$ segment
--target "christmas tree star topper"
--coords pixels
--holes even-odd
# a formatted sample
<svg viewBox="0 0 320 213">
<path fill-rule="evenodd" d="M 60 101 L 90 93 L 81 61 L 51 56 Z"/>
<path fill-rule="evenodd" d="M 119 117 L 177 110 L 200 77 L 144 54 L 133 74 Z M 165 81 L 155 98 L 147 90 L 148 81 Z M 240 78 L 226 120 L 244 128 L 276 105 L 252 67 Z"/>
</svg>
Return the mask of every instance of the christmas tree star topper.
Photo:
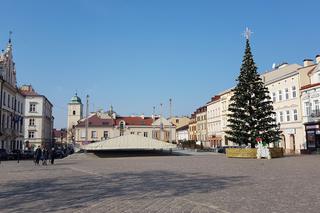
<svg viewBox="0 0 320 213">
<path fill-rule="evenodd" d="M 243 35 L 248 41 L 250 38 L 251 34 L 253 34 L 253 32 L 247 27 L 246 26 L 245 33 L 244 31 Z"/>
</svg>

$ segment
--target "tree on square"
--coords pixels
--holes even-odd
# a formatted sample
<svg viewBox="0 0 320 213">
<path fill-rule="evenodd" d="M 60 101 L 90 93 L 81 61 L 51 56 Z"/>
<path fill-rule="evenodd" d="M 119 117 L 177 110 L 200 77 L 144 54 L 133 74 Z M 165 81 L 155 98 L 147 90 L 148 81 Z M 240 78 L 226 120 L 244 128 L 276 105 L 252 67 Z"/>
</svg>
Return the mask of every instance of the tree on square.
<svg viewBox="0 0 320 213">
<path fill-rule="evenodd" d="M 240 145 L 250 145 L 253 149 L 257 143 L 256 139 L 260 137 L 262 141 L 267 144 L 277 142 L 280 140 L 280 132 L 277 126 L 275 118 L 275 113 L 273 110 L 272 102 L 268 91 L 258 73 L 251 51 L 249 39 L 251 32 L 247 27 L 246 32 L 246 47 L 241 68 L 239 77 L 237 79 L 237 85 L 233 90 L 234 94 L 231 98 L 231 104 L 229 105 L 228 124 L 229 129 L 226 133 L 228 139 Z"/>
</svg>

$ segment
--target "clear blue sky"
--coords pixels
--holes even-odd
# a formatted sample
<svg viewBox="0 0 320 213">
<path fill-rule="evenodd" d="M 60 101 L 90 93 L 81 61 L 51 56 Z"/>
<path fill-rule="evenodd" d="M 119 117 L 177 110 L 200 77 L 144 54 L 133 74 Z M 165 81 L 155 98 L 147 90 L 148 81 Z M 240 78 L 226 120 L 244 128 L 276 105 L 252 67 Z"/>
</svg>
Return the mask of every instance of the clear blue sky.
<svg viewBox="0 0 320 213">
<path fill-rule="evenodd" d="M 37 91 L 46 96 L 54 105 L 55 127 L 66 127 L 66 111 L 68 102 L 76 90 L 83 100 L 88 93 L 91 97 L 91 108 L 107 108 L 112 104 L 117 112 L 123 115 L 135 113 L 150 115 L 154 105 L 159 111 L 159 104 L 164 102 L 164 111 L 168 113 L 168 99 L 173 98 L 173 112 L 177 115 L 188 115 L 206 102 L 216 93 L 233 86 L 239 71 L 244 50 L 245 41 L 241 34 L 247 25 L 254 32 L 251 42 L 254 56 L 260 72 L 270 69 L 273 63 L 280 63 L 286 61 L 290 63 L 301 63 L 304 58 L 313 58 L 320 53 L 319 1 L 262 1 L 164 0 L 75 0 L 35 1 L 1 0 L 0 45 L 4 48 L 8 39 L 8 31 L 13 30 L 14 55 L 17 71 L 18 84 L 32 84 Z"/>
</svg>

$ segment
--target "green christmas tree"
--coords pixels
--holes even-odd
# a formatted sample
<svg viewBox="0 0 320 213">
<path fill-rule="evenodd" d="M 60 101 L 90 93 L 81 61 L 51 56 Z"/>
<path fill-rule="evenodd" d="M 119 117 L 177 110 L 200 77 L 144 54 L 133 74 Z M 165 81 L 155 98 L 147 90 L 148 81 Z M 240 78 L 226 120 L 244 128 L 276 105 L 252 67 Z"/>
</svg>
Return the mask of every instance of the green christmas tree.
<svg viewBox="0 0 320 213">
<path fill-rule="evenodd" d="M 275 113 L 274 114 L 271 98 L 270 98 L 268 89 L 266 88 L 257 71 L 257 68 L 254 62 L 250 47 L 249 36 L 246 36 L 246 48 L 239 76 L 237 80 L 238 84 L 233 90 L 234 93 L 231 99 L 231 103 L 228 108 L 230 112 L 228 122 L 229 131 L 227 131 L 227 138 L 232 141 L 240 145 L 244 144 L 247 145 L 251 144 L 251 147 L 255 147 L 257 138 L 261 138 L 264 143 L 271 143 L 279 141 L 280 137 L 280 132 L 277 128 L 276 122 L 274 117 Z"/>
</svg>

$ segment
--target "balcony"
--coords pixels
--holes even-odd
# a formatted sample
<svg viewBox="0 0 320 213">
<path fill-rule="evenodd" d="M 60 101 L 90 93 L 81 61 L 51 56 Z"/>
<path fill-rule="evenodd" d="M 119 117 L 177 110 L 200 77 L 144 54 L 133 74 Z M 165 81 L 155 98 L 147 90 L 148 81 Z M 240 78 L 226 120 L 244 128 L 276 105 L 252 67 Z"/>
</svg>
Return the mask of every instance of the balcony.
<svg viewBox="0 0 320 213">
<path fill-rule="evenodd" d="M 304 115 L 303 118 L 303 123 L 313 122 L 317 122 L 320 121 L 320 110 L 311 110 L 310 114 L 308 115 Z"/>
</svg>

